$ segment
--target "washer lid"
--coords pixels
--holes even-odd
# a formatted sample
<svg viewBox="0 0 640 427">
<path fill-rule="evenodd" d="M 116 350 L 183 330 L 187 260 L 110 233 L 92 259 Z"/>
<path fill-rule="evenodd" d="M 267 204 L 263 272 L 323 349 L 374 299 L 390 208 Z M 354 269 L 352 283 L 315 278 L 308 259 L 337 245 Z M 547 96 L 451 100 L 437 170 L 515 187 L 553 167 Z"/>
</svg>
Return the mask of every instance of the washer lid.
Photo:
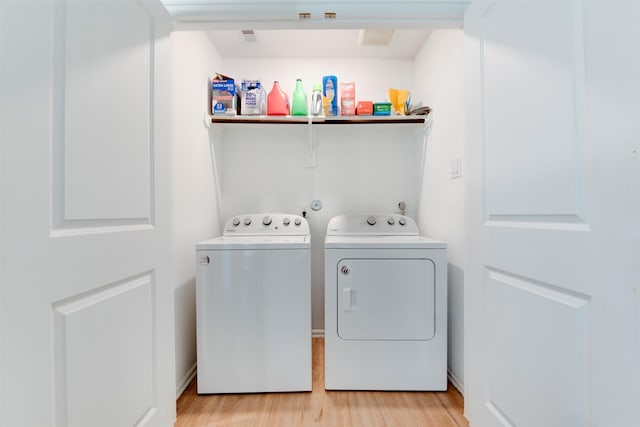
<svg viewBox="0 0 640 427">
<path fill-rule="evenodd" d="M 269 235 L 257 236 L 235 235 L 233 236 L 223 236 L 198 243 L 195 249 L 199 251 L 206 250 L 262 250 L 273 249 L 277 250 L 292 249 L 310 249 L 310 236 L 293 236 L 289 235 L 279 236 Z"/>
<path fill-rule="evenodd" d="M 328 249 L 336 248 L 345 249 L 353 248 L 358 249 L 446 249 L 447 243 L 440 241 L 420 236 L 394 236 L 390 235 L 376 236 L 362 235 L 340 236 L 333 236 L 327 235 L 325 242 L 325 248 Z"/>
</svg>

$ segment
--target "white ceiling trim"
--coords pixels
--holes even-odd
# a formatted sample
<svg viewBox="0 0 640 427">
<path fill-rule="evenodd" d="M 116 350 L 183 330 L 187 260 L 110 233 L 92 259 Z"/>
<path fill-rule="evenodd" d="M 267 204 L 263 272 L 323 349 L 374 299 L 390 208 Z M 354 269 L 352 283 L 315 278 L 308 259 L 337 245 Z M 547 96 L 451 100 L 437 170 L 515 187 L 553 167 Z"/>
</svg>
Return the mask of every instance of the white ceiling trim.
<svg viewBox="0 0 640 427">
<path fill-rule="evenodd" d="M 162 0 L 172 17 L 175 30 L 212 30 L 249 28 L 254 29 L 361 29 L 365 24 L 367 28 L 424 28 L 428 29 L 445 28 L 461 28 L 465 10 L 471 0 L 402 0 L 398 1 L 380 0 L 312 1 L 286 0 L 275 1 L 221 0 Z M 310 13 L 310 19 L 299 20 L 299 13 Z M 327 12 L 336 14 L 336 19 L 324 19 Z"/>
</svg>

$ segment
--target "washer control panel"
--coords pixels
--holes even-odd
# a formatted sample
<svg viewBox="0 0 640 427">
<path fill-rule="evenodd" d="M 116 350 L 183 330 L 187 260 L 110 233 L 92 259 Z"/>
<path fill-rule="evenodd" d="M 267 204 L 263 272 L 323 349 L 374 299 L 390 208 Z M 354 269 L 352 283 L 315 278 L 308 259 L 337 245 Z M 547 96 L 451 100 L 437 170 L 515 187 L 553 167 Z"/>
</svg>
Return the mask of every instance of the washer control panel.
<svg viewBox="0 0 640 427">
<path fill-rule="evenodd" d="M 407 216 L 398 214 L 378 214 L 376 215 L 343 215 L 332 218 L 329 222 L 326 235 L 419 235 L 417 225 L 413 219 Z"/>
<path fill-rule="evenodd" d="M 263 213 L 261 214 L 249 214 L 237 215 L 229 219 L 226 224 L 224 230 L 224 235 L 309 235 L 309 227 L 307 221 L 302 216 L 290 214 Z"/>
</svg>

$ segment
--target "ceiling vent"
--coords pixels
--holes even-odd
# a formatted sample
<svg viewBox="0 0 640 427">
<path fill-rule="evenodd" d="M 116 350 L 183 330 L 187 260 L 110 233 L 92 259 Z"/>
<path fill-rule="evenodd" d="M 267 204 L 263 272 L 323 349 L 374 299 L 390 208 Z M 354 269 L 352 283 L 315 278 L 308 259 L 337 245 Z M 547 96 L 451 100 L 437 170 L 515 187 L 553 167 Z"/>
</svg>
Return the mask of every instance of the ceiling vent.
<svg viewBox="0 0 640 427">
<path fill-rule="evenodd" d="M 394 30 L 390 29 L 369 29 L 365 30 L 360 30 L 358 44 L 362 46 L 381 46 L 388 45 L 391 41 L 394 34 Z"/>
<path fill-rule="evenodd" d="M 241 35 L 244 42 L 248 44 L 253 44 L 258 43 L 257 37 L 254 30 L 241 30 Z"/>
</svg>

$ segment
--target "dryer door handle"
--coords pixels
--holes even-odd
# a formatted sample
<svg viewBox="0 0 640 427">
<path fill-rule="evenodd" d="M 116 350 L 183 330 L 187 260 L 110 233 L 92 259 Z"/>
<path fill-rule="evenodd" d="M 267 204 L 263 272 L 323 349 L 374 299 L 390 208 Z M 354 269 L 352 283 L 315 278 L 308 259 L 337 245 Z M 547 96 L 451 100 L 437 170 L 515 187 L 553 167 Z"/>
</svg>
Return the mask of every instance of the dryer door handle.
<svg viewBox="0 0 640 427">
<path fill-rule="evenodd" d="M 343 288 L 343 311 L 351 311 L 352 303 L 352 292 L 351 288 Z"/>
</svg>

